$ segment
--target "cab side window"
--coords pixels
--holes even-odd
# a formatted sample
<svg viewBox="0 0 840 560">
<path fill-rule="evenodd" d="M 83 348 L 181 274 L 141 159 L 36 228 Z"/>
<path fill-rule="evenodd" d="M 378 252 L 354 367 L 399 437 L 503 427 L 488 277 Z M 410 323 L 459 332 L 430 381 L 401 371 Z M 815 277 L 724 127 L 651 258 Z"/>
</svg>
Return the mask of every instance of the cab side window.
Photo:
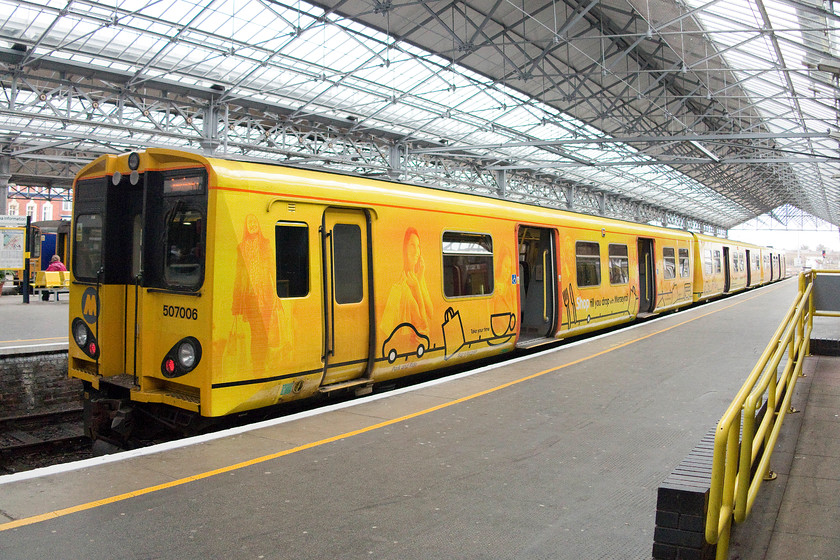
<svg viewBox="0 0 840 560">
<path fill-rule="evenodd" d="M 309 229 L 306 223 L 278 222 L 275 227 L 275 247 L 277 295 L 282 298 L 303 297 L 309 293 Z"/>
</svg>

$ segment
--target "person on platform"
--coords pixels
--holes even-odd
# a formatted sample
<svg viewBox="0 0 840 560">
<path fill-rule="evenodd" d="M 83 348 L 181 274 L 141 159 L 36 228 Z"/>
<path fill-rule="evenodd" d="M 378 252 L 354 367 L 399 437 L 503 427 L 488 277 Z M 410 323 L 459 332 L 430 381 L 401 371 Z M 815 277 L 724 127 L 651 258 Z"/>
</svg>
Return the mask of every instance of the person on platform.
<svg viewBox="0 0 840 560">
<path fill-rule="evenodd" d="M 51 257 L 50 263 L 45 271 L 67 271 L 66 267 L 61 261 L 60 257 L 56 254 Z"/>
<path fill-rule="evenodd" d="M 59 255 L 55 254 L 51 258 L 50 263 L 46 269 L 47 272 L 56 271 L 67 271 L 66 267 L 61 261 Z M 41 299 L 44 301 L 49 301 L 50 293 L 48 290 L 43 290 L 41 293 Z"/>
</svg>

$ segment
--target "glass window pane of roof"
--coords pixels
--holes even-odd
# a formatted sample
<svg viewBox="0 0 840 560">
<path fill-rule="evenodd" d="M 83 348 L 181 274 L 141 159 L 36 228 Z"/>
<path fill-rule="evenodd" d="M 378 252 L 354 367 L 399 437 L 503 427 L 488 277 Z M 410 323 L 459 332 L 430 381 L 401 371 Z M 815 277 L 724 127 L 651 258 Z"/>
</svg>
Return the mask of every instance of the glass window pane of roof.
<svg viewBox="0 0 840 560">
<path fill-rule="evenodd" d="M 176 2 L 172 0 L 126 12 L 118 5 L 72 3 L 43 43 L 45 49 L 62 49 L 51 53 L 88 64 L 125 70 L 143 79 L 153 76 L 206 87 L 218 83 L 232 98 L 253 99 L 314 115 L 355 115 L 358 126 L 393 131 L 415 139 L 458 141 L 499 147 L 480 149 L 498 158 L 557 169 L 557 175 L 601 182 L 618 190 L 631 189 L 642 199 L 660 200 L 683 188 L 706 200 L 719 200 L 717 194 L 631 147 L 614 143 L 536 146 L 546 141 L 604 137 L 603 132 L 485 77 L 460 68 L 449 70 L 451 62 L 351 21 L 342 20 L 332 12 L 322 21 L 323 11 L 300 1 L 290 6 L 246 0 L 213 4 Z M 744 101 L 745 106 L 760 98 L 763 112 L 787 115 L 793 110 L 784 100 L 771 100 L 788 87 L 781 75 L 769 71 L 758 80 L 746 69 L 737 76 L 747 82 L 753 99 Z M 34 40 L 47 31 L 66 2 L 47 2 L 42 9 L 17 6 L 9 22 Z M 700 13 L 724 29 L 740 20 L 760 29 L 760 18 L 751 7 L 722 1 Z M 765 37 L 723 54 L 738 67 L 761 69 L 775 58 Z M 634 161 L 646 164 L 641 166 L 590 168 L 581 166 L 591 162 L 616 163 Z M 748 33 L 720 34 L 725 44 L 738 44 Z M 792 25 L 794 13 L 788 9 L 784 25 Z M 804 50 L 793 48 L 790 56 L 802 58 Z M 118 25 L 103 24 L 117 15 Z"/>
</svg>

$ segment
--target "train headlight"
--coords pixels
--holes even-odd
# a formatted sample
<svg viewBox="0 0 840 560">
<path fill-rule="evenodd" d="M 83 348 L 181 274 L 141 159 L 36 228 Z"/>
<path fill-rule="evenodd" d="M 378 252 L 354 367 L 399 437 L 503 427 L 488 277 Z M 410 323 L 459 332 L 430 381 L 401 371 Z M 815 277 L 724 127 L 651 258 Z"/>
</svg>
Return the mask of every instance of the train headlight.
<svg viewBox="0 0 840 560">
<path fill-rule="evenodd" d="M 73 325 L 73 334 L 76 344 L 81 347 L 85 347 L 87 343 L 88 335 L 88 330 L 83 323 L 78 322 Z"/>
<path fill-rule="evenodd" d="M 190 369 L 195 365 L 196 359 L 196 349 L 190 340 L 186 340 L 178 346 L 178 361 L 181 366 L 186 369 Z"/>
<path fill-rule="evenodd" d="M 140 155 L 136 152 L 131 152 L 128 157 L 128 165 L 130 170 L 134 171 L 138 169 L 140 164 Z"/>
<path fill-rule="evenodd" d="M 74 341 L 83 352 L 89 357 L 93 359 L 98 359 L 99 355 L 99 347 L 95 337 L 86 323 L 79 317 L 73 319 L 71 326 L 71 330 Z"/>
<path fill-rule="evenodd" d="M 190 372 L 197 366 L 201 359 L 201 346 L 198 340 L 193 337 L 187 337 L 178 341 L 166 354 L 161 364 L 161 372 L 165 378 L 173 378 L 182 376 Z"/>
</svg>

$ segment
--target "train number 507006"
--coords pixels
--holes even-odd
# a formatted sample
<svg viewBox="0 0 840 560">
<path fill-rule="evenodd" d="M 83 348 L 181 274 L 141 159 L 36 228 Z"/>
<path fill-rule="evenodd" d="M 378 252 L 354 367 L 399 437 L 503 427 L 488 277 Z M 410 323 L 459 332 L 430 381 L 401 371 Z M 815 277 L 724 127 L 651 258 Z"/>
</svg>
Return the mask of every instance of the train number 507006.
<svg viewBox="0 0 840 560">
<path fill-rule="evenodd" d="M 186 319 L 197 320 L 198 316 L 198 311 L 194 308 L 186 308 L 177 306 L 163 305 L 163 317 L 173 317 Z"/>
</svg>

